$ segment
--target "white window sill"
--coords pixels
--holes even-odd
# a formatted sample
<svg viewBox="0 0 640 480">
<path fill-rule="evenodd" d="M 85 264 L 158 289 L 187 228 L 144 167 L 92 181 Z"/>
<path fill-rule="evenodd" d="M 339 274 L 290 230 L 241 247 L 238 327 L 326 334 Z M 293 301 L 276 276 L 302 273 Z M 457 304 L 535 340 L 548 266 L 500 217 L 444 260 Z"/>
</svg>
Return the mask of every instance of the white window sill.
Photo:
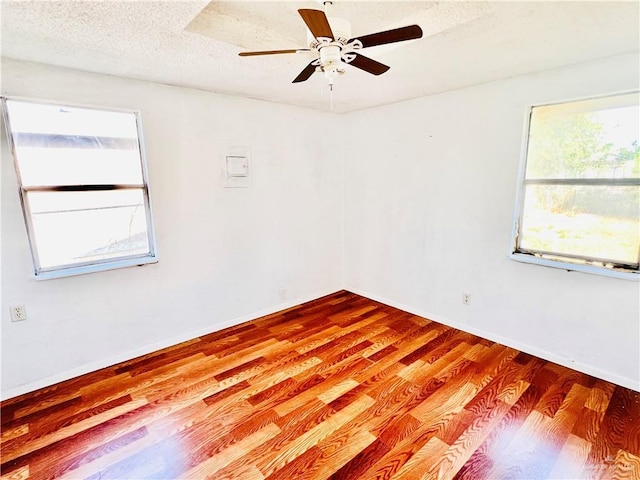
<svg viewBox="0 0 640 480">
<path fill-rule="evenodd" d="M 157 255 L 149 256 L 129 258 L 125 259 L 102 263 L 62 268 L 54 270 L 44 271 L 35 274 L 34 277 L 37 280 L 46 280 L 79 275 L 122 268 L 157 263 L 158 259 Z"/>
<path fill-rule="evenodd" d="M 627 272 L 589 265 L 581 265 L 542 258 L 532 255 L 517 253 L 513 253 L 509 255 L 511 259 L 520 262 L 534 264 L 549 267 L 561 269 L 568 271 L 573 271 L 633 281 L 640 281 L 640 273 Z"/>
</svg>

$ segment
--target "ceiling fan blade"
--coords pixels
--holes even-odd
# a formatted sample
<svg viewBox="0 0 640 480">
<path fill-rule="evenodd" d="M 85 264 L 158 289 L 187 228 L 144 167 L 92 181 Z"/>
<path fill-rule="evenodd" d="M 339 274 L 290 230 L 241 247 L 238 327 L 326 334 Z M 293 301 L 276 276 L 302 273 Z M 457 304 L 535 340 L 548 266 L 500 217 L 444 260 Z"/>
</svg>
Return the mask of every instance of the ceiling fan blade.
<svg viewBox="0 0 640 480">
<path fill-rule="evenodd" d="M 302 82 L 308 80 L 311 76 L 316 70 L 316 60 L 314 60 L 305 67 L 302 71 L 292 82 L 293 83 L 297 83 Z"/>
<path fill-rule="evenodd" d="M 359 54 L 354 53 L 355 57 L 348 63 L 354 66 L 365 71 L 374 75 L 379 75 L 388 71 L 390 67 L 374 60 Z"/>
<path fill-rule="evenodd" d="M 350 41 L 358 40 L 362 43 L 363 48 L 392 43 L 399 42 L 421 38 L 423 34 L 422 29 L 417 25 L 408 26 L 371 34 L 355 38 Z"/>
<path fill-rule="evenodd" d="M 240 52 L 238 56 L 253 56 L 264 55 L 283 54 L 287 54 L 303 52 L 310 51 L 310 49 L 290 49 L 286 50 L 278 50 L 260 51 Z"/>
<path fill-rule="evenodd" d="M 310 9 L 299 9 L 298 11 L 308 28 L 316 39 L 323 37 L 329 38 L 333 40 L 334 36 L 327 18 L 324 12 L 320 10 Z"/>
</svg>

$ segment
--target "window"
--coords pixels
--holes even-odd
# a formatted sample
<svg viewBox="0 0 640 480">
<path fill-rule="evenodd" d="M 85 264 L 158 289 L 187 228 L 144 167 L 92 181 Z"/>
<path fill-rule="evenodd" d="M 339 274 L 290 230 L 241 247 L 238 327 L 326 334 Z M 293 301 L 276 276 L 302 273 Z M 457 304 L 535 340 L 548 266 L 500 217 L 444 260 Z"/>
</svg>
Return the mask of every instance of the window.
<svg viewBox="0 0 640 480">
<path fill-rule="evenodd" d="M 514 237 L 513 259 L 593 273 L 600 273 L 629 278 L 638 278 L 640 249 L 640 113 L 638 92 L 566 103 L 531 107 L 524 170 L 520 192 L 520 201 Z"/>
<path fill-rule="evenodd" d="M 139 115 L 134 112 L 103 110 L 39 103 L 18 99 L 2 98 L 8 135 L 20 188 L 20 193 L 34 265 L 36 278 L 50 278 L 157 262 Z"/>
</svg>

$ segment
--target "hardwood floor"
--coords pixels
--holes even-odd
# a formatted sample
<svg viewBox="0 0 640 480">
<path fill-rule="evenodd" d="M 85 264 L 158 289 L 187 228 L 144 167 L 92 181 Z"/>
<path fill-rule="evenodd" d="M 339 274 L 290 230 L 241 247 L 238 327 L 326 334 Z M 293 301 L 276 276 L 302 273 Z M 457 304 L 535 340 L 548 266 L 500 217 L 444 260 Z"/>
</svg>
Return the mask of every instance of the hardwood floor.
<svg viewBox="0 0 640 480">
<path fill-rule="evenodd" d="M 276 479 L 530 479 L 640 479 L 640 394 L 589 376 L 347 292 L 339 292 L 321 299 L 52 386 L 2 403 L 1 478 L 145 479 L 149 478 Z"/>
</svg>

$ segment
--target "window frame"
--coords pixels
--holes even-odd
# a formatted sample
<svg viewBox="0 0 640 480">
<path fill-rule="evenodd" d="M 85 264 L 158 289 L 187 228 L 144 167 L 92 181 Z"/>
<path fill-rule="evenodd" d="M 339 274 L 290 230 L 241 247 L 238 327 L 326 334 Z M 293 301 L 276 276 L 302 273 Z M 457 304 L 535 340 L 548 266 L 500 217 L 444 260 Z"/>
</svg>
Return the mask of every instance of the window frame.
<svg viewBox="0 0 640 480">
<path fill-rule="evenodd" d="M 5 131 L 9 149 L 12 156 L 18 187 L 19 198 L 24 220 L 33 266 L 33 277 L 37 280 L 44 280 L 117 269 L 134 266 L 141 266 L 159 262 L 149 183 L 148 170 L 142 122 L 142 115 L 140 110 L 136 110 L 44 100 L 16 96 L 0 95 L 2 110 L 2 118 L 5 125 Z M 12 131 L 10 117 L 6 103 L 7 101 L 26 102 L 34 104 L 58 106 L 64 108 L 75 108 L 105 112 L 125 113 L 134 115 L 136 123 L 138 150 L 141 168 L 142 184 L 101 184 L 79 185 L 58 185 L 31 187 L 24 187 Z M 149 251 L 145 254 L 125 255 L 107 259 L 92 260 L 49 267 L 42 267 L 40 263 L 31 209 L 29 205 L 28 192 L 67 192 L 112 191 L 123 189 L 134 189 L 141 190 L 144 203 Z"/>
<path fill-rule="evenodd" d="M 636 270 L 620 265 L 607 266 L 594 264 L 602 260 L 579 255 L 561 254 L 523 249 L 519 247 L 519 239 L 524 209 L 526 186 L 534 184 L 567 185 L 628 185 L 635 186 L 639 184 L 639 179 L 526 179 L 526 173 L 529 145 L 531 121 L 534 108 L 574 103 L 584 101 L 603 99 L 624 95 L 640 93 L 638 90 L 627 90 L 612 93 L 543 103 L 529 104 L 525 107 L 519 169 L 517 180 L 516 200 L 509 258 L 515 261 L 572 271 L 628 280 L 640 281 L 640 248 L 638 254 L 638 264 L 633 265 Z M 562 260 L 573 257 L 585 263 L 575 263 Z"/>
</svg>

